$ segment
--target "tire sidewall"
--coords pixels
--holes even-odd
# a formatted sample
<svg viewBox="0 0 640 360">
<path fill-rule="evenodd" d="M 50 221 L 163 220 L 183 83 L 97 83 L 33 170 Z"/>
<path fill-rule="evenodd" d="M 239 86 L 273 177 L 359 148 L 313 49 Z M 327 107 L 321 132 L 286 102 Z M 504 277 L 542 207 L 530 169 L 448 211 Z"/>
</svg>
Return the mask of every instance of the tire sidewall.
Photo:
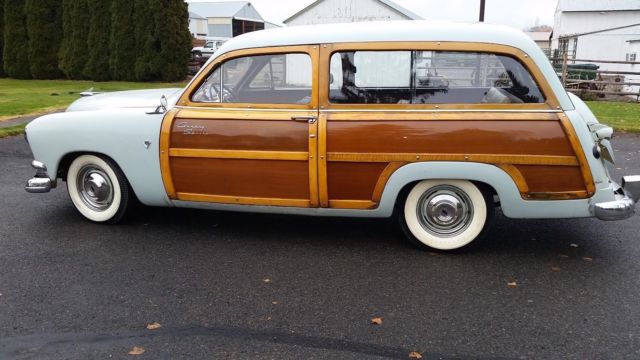
<svg viewBox="0 0 640 360">
<path fill-rule="evenodd" d="M 70 198 L 78 211 L 89 220 L 100 223 L 107 222 L 116 217 L 121 207 L 122 201 L 122 184 L 120 184 L 119 178 L 111 165 L 101 158 L 94 155 L 82 155 L 75 159 L 71 164 L 67 173 L 67 186 Z M 100 168 L 108 176 L 113 188 L 113 201 L 109 207 L 103 211 L 97 211 L 86 205 L 82 199 L 77 186 L 77 178 L 80 170 L 86 165 L 92 165 Z"/>
<path fill-rule="evenodd" d="M 416 184 L 407 195 L 403 209 L 403 220 L 409 235 L 413 238 L 412 240 L 429 248 L 439 250 L 454 250 L 462 248 L 470 244 L 481 235 L 488 221 L 488 208 L 485 197 L 480 189 L 469 181 L 463 180 L 425 180 Z M 451 237 L 440 237 L 429 232 L 423 228 L 418 218 L 417 205 L 422 195 L 431 188 L 439 185 L 449 185 L 457 188 L 466 193 L 471 201 L 469 205 L 473 207 L 473 217 L 470 223 L 464 231 Z"/>
</svg>

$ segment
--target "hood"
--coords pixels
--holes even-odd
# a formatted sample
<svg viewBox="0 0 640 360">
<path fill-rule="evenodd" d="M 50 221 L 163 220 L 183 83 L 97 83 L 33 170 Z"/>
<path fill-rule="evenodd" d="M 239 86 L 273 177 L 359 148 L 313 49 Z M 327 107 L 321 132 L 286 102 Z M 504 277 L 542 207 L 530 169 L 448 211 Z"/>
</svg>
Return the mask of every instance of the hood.
<svg viewBox="0 0 640 360">
<path fill-rule="evenodd" d="M 136 90 L 104 93 L 83 97 L 77 100 L 68 107 L 66 111 L 85 111 L 106 109 L 129 108 L 149 108 L 154 109 L 160 105 L 160 99 L 162 95 L 166 95 L 169 106 L 174 106 L 183 89 L 177 88 L 166 88 L 164 89 Z"/>
</svg>

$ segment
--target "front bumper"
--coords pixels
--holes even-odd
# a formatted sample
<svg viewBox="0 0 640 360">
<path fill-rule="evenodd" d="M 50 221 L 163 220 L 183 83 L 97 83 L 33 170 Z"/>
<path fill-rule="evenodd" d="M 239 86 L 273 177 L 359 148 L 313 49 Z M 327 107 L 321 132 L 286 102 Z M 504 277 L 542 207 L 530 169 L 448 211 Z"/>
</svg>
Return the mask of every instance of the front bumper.
<svg viewBox="0 0 640 360">
<path fill-rule="evenodd" d="M 626 219 L 634 215 L 635 213 L 635 205 L 640 198 L 640 175 L 633 176 L 623 176 L 621 188 L 615 193 L 616 200 L 602 203 L 598 203 L 593 206 L 594 215 L 601 220 L 610 221 Z"/>
<path fill-rule="evenodd" d="M 25 186 L 25 190 L 29 193 L 45 193 L 56 187 L 56 181 L 52 180 L 48 177 L 46 165 L 41 162 L 34 160 L 32 162 L 32 166 L 36 171 L 35 176 L 27 181 L 27 185 Z"/>
</svg>

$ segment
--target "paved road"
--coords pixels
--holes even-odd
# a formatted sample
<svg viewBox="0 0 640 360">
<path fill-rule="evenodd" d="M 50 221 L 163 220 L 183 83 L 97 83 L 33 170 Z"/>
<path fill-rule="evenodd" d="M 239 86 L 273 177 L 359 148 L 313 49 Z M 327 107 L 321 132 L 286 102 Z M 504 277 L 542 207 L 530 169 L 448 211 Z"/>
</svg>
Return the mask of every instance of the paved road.
<svg viewBox="0 0 640 360">
<path fill-rule="evenodd" d="M 612 224 L 590 219 L 542 221 L 509 220 L 499 215 L 486 246 L 466 255 L 437 255 L 415 251 L 398 236 L 389 222 L 376 220 L 312 218 L 225 213 L 171 209 L 145 209 L 122 226 L 97 226 L 82 219 L 71 206 L 64 187 L 46 195 L 29 195 L 22 190 L 23 182 L 32 175 L 30 152 L 20 136 L 0 141 L 0 359 L 48 359 L 133 358 L 126 353 L 135 345 L 146 349 L 140 359 L 223 358 L 241 359 L 266 358 L 407 358 L 410 351 L 421 351 L 425 358 L 469 358 L 492 359 L 515 358 L 640 359 L 640 217 Z M 640 136 L 623 135 L 617 138 L 619 171 L 640 174 Z M 160 322 L 159 330 L 146 330 L 147 323 Z M 382 317 L 382 325 L 371 325 L 372 317 Z M 517 288 L 508 288 L 508 281 L 517 281 Z"/>
</svg>

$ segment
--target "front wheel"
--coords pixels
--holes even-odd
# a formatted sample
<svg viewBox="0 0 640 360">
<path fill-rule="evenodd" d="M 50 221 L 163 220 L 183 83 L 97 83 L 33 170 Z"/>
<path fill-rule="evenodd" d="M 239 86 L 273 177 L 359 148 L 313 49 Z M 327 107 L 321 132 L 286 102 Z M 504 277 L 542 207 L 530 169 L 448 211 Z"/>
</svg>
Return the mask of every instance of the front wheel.
<svg viewBox="0 0 640 360">
<path fill-rule="evenodd" d="M 117 165 L 112 160 L 92 155 L 82 155 L 73 160 L 67 172 L 67 186 L 70 197 L 77 210 L 89 220 L 100 223 L 116 223 L 124 217 L 130 201 L 131 191 L 124 175 Z"/>
<path fill-rule="evenodd" d="M 403 206 L 399 209 L 398 214 L 401 227 L 410 242 L 420 248 L 424 249 L 447 250 L 459 250 L 469 246 L 484 235 L 494 215 L 494 204 L 492 194 L 485 189 L 481 189 L 470 181 L 462 180 L 425 180 L 416 184 L 409 192 Z"/>
</svg>

